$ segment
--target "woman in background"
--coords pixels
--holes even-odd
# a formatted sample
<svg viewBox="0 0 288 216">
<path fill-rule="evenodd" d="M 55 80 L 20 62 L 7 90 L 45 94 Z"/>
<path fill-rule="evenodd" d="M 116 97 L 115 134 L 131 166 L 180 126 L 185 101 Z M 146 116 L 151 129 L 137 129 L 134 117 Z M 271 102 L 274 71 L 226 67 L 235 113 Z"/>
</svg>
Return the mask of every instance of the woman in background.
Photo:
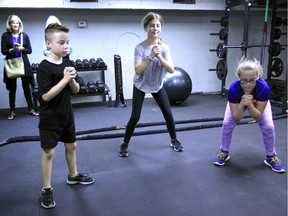
<svg viewBox="0 0 288 216">
<path fill-rule="evenodd" d="M 23 30 L 23 24 L 20 18 L 16 15 L 9 15 L 6 24 L 6 32 L 3 33 L 1 39 L 1 51 L 3 55 L 4 55 L 6 59 L 11 59 L 16 57 L 20 57 L 21 55 L 24 63 L 25 71 L 25 76 L 21 77 L 23 92 L 24 90 L 24 95 L 27 103 L 28 109 L 28 114 L 33 116 L 37 116 L 39 114 L 34 111 L 33 106 L 32 98 L 30 88 L 30 83 L 33 87 L 33 74 L 32 70 L 27 54 L 31 54 L 32 50 L 29 37 Z M 6 85 L 6 88 L 9 92 L 9 99 L 10 113 L 8 117 L 9 120 L 13 120 L 16 115 L 16 109 L 15 105 L 17 85 L 17 78 L 8 78 L 4 67 L 3 81 Z M 23 41 L 20 39 L 23 38 Z"/>
</svg>

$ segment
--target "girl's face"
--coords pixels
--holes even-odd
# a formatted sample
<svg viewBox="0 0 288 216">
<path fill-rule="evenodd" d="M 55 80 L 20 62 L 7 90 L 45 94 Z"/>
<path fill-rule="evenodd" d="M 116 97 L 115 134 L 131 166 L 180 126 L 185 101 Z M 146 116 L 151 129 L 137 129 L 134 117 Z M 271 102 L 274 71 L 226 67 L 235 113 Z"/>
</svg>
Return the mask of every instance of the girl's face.
<svg viewBox="0 0 288 216">
<path fill-rule="evenodd" d="M 19 30 L 20 24 L 18 20 L 14 18 L 12 18 L 10 23 L 11 29 L 13 33 L 19 32 Z"/>
<path fill-rule="evenodd" d="M 69 46 L 69 34 L 64 32 L 55 32 L 51 38 L 51 40 L 46 41 L 47 47 L 50 48 L 50 53 L 52 53 L 58 57 L 65 57 L 66 55 L 67 50 Z"/>
<path fill-rule="evenodd" d="M 242 88 L 246 94 L 251 94 L 253 90 L 256 85 L 257 79 L 258 79 L 257 72 L 249 70 L 244 70 L 246 71 L 241 71 L 239 78 L 240 84 Z"/>
<path fill-rule="evenodd" d="M 150 21 L 147 27 L 146 28 L 147 33 L 149 38 L 151 38 L 155 39 L 160 37 L 160 34 L 162 29 L 161 22 L 160 24 L 159 20 L 155 19 L 151 21 Z"/>
</svg>

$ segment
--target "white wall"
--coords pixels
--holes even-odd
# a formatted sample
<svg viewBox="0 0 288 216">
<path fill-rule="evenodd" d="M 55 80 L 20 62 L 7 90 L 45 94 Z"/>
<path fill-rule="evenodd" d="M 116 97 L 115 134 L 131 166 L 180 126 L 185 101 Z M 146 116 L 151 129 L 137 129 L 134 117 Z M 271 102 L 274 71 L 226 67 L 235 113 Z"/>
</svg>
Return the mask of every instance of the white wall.
<svg viewBox="0 0 288 216">
<path fill-rule="evenodd" d="M 132 98 L 133 73 L 133 53 L 135 45 L 146 38 L 146 34 L 142 28 L 141 23 L 142 17 L 150 10 L 106 9 L 46 9 L 36 8 L 32 9 L 24 8 L 19 9 L 0 8 L 0 24 L 3 33 L 5 30 L 5 23 L 9 14 L 18 14 L 24 23 L 24 30 L 29 34 L 32 45 L 33 52 L 29 57 L 31 63 L 38 63 L 43 60 L 44 38 L 43 34 L 47 18 L 51 15 L 55 15 L 60 19 L 62 23 L 70 28 L 70 38 L 73 51 L 70 59 L 96 58 L 101 57 L 106 62 L 108 69 L 105 73 L 106 82 L 111 89 L 113 100 L 115 96 L 114 54 L 119 54 L 122 59 L 122 64 L 124 87 L 124 96 L 126 100 Z M 160 13 L 164 17 L 165 25 L 162 34 L 163 40 L 169 45 L 172 52 L 172 57 L 175 65 L 182 68 L 187 71 L 192 79 L 193 85 L 192 92 L 215 92 L 221 89 L 221 83 L 214 72 L 209 71 L 210 68 L 214 68 L 218 60 L 215 53 L 208 50 L 215 48 L 220 41 L 218 36 L 210 36 L 210 32 L 218 32 L 221 27 L 219 23 L 211 23 L 211 20 L 216 20 L 224 15 L 224 6 L 222 11 L 218 11 L 209 10 L 205 11 L 191 10 L 152 10 Z M 231 16 L 229 39 L 233 43 L 238 44 L 242 42 L 243 23 L 242 12 L 236 10 Z M 263 12 L 255 12 L 252 17 L 250 26 L 252 26 L 250 31 L 251 38 L 255 43 L 260 44 L 263 30 Z M 231 83 L 234 78 L 233 66 L 236 60 L 240 59 L 242 52 L 238 49 L 233 49 L 228 52 L 229 73 L 227 79 L 227 86 Z M 0 109 L 9 107 L 8 96 L 4 83 L 0 82 Z M 18 81 L 18 85 L 16 107 L 25 107 L 26 104 L 21 87 L 21 82 Z M 74 102 L 82 101 L 101 100 L 101 97 L 85 97 L 79 98 Z M 77 27 L 77 21 L 82 20 L 87 21 L 87 27 L 82 29 Z M 96 80 L 92 73 L 82 73 L 86 80 Z M 260 57 L 260 49 L 257 50 L 251 49 L 251 54 Z M 1 69 L 0 75 L 1 82 L 4 77 Z M 3 69 L 3 61 L 0 61 L 0 68 Z M 287 42 L 282 35 L 283 44 Z"/>
</svg>

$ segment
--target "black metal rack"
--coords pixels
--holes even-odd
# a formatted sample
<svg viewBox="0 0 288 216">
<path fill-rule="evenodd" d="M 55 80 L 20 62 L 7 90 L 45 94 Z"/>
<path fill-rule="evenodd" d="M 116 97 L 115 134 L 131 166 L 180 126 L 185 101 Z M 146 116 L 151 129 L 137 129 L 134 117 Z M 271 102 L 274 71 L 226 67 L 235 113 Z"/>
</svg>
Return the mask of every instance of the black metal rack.
<svg viewBox="0 0 288 216">
<path fill-rule="evenodd" d="M 107 70 L 107 66 L 106 65 L 103 67 L 98 67 L 92 68 L 94 67 L 84 68 L 76 68 L 77 70 L 78 75 L 82 73 L 96 73 L 100 72 L 101 74 L 101 79 L 105 84 L 105 89 L 103 92 L 87 93 L 83 94 L 79 94 L 73 95 L 73 97 L 98 96 L 102 96 L 104 102 L 106 102 L 106 95 L 108 98 L 108 106 L 111 107 L 112 107 L 112 97 L 110 89 L 106 83 L 105 80 L 105 71 Z"/>
<path fill-rule="evenodd" d="M 268 60 L 267 77 L 267 81 L 271 88 L 272 96 L 277 95 L 276 97 L 272 97 L 270 101 L 280 104 L 284 113 L 287 109 L 287 67 L 284 80 L 276 79 L 273 75 L 274 66 L 273 65 L 273 60 L 275 64 L 275 50 L 277 51 L 276 56 L 284 49 L 287 49 L 287 45 L 281 45 L 275 41 L 274 35 L 275 27 L 275 20 L 278 19 L 277 14 L 277 10 L 281 8 L 287 10 L 287 1 L 282 0 L 278 0 L 270 1 L 269 5 L 266 5 L 267 4 L 266 0 L 226 0 L 225 9 L 225 15 L 218 21 L 211 21 L 214 22 L 220 22 L 222 27 L 223 27 L 222 32 L 226 32 L 225 38 L 218 37 L 224 42 L 218 44 L 216 50 L 212 49 L 209 51 L 216 51 L 217 55 L 220 59 L 217 64 L 216 69 L 209 69 L 209 71 L 216 71 L 218 77 L 221 81 L 221 90 L 220 94 L 225 97 L 227 93 L 226 84 L 226 77 L 228 69 L 227 63 L 227 50 L 230 48 L 240 48 L 242 52 L 242 56 L 247 56 L 248 48 L 255 47 L 261 47 L 261 54 L 260 61 L 263 66 L 264 52 L 264 47 L 269 47 L 268 52 L 269 55 Z M 269 45 L 265 45 L 266 39 L 264 33 L 267 33 L 267 22 L 265 23 L 261 45 L 249 45 L 249 28 L 250 12 L 251 8 L 266 8 L 268 6 L 268 9 L 272 9 L 271 29 L 270 36 L 270 41 Z M 239 6 L 240 5 L 244 5 L 244 23 L 243 40 L 241 44 L 237 45 L 228 45 L 228 41 L 229 25 L 231 9 L 233 7 Z M 282 60 L 277 57 L 277 63 L 282 62 Z M 215 35 L 215 33 L 211 33 L 210 35 Z M 287 25 L 287 17 L 286 19 L 286 27 Z M 287 32 L 283 34 L 283 35 L 287 35 Z M 275 94 L 274 92 L 278 92 Z"/>
</svg>

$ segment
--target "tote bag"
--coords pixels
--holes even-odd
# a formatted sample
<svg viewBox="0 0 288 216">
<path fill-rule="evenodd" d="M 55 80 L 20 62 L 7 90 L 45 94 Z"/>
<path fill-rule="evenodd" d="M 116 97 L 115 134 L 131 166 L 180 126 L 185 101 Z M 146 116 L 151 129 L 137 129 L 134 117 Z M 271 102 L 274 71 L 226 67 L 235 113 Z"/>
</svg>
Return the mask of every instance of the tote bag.
<svg viewBox="0 0 288 216">
<path fill-rule="evenodd" d="M 22 54 L 21 52 L 21 57 L 18 57 L 10 59 L 4 59 L 4 65 L 6 73 L 8 78 L 16 78 L 21 77 L 25 75 L 24 63 L 22 58 Z M 21 33 L 21 47 L 23 43 L 23 36 Z"/>
</svg>

